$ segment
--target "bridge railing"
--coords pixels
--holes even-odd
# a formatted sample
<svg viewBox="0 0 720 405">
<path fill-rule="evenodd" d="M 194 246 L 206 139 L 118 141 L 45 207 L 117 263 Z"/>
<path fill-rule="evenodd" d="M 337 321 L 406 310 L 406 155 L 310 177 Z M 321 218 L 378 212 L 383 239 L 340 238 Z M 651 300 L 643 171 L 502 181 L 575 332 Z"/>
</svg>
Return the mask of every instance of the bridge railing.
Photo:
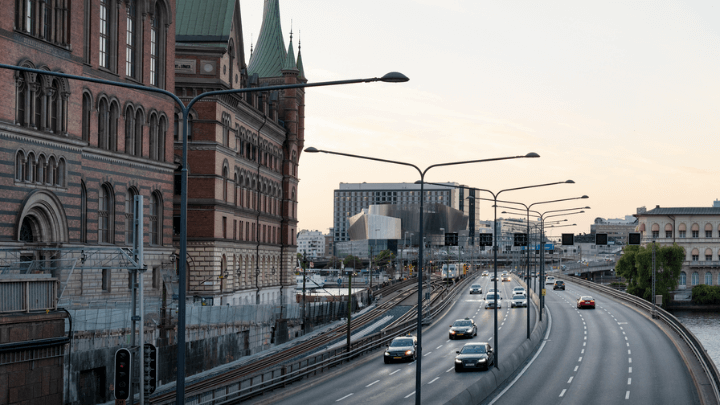
<svg viewBox="0 0 720 405">
<path fill-rule="evenodd" d="M 665 323 L 677 333 L 689 347 L 697 359 L 707 376 L 711 386 L 715 399 L 716 403 L 720 403 L 720 373 L 699 339 L 673 315 L 660 307 L 656 307 L 656 311 L 657 317 Z M 633 295 L 603 285 L 573 277 L 563 276 L 558 277 L 601 292 L 613 297 L 630 303 L 652 314 L 653 307 L 652 303 Z"/>
</svg>

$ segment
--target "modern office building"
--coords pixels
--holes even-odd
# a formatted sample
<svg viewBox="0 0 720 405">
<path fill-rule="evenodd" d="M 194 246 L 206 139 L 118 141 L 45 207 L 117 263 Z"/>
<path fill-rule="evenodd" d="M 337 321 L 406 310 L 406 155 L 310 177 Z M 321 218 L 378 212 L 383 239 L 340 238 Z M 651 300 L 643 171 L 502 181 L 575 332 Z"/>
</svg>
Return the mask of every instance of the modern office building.
<svg viewBox="0 0 720 405">
<path fill-rule="evenodd" d="M 638 219 L 631 215 L 627 215 L 624 219 L 612 219 L 596 218 L 594 222 L 591 226 L 591 234 L 604 233 L 608 235 L 608 240 L 609 244 L 619 245 L 623 245 L 627 244 L 627 238 L 629 233 L 634 231 L 638 224 Z"/>
<path fill-rule="evenodd" d="M 664 208 L 657 206 L 653 209 L 647 211 L 644 207 L 638 208 L 636 216 L 638 220 L 637 230 L 642 236 L 642 244 L 646 245 L 654 241 L 661 245 L 671 245 L 675 243 L 682 247 L 685 251 L 686 256 L 683 264 L 679 282 L 680 288 L 691 288 L 697 284 L 720 285 L 720 203 L 716 200 L 712 207 L 680 207 Z"/>
<path fill-rule="evenodd" d="M 321 258 L 325 256 L 325 236 L 318 230 L 313 231 L 305 230 L 301 230 L 297 236 L 297 253 L 304 254 L 308 258 Z"/>
</svg>

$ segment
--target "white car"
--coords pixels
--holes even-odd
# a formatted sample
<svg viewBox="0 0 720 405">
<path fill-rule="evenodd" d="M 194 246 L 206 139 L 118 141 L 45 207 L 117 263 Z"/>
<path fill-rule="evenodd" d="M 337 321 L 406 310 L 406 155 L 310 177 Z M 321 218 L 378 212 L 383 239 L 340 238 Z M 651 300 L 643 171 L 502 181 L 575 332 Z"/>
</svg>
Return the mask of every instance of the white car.
<svg viewBox="0 0 720 405">
<path fill-rule="evenodd" d="M 486 302 L 485 307 L 485 309 L 494 308 L 496 304 L 498 309 L 502 308 L 502 298 L 496 293 L 488 293 L 485 298 Z"/>
<path fill-rule="evenodd" d="M 511 300 L 511 308 L 520 307 L 527 307 L 527 300 L 525 295 L 514 295 Z"/>
<path fill-rule="evenodd" d="M 547 278 L 546 276 L 545 284 L 548 285 L 553 285 L 555 281 L 555 278 L 552 276 L 548 276 Z"/>
<path fill-rule="evenodd" d="M 513 290 L 513 296 L 518 295 L 526 295 L 526 290 L 522 287 L 515 287 Z"/>
<path fill-rule="evenodd" d="M 470 286 L 470 294 L 481 294 L 483 293 L 482 288 L 482 286 L 478 284 L 477 284 Z"/>
</svg>

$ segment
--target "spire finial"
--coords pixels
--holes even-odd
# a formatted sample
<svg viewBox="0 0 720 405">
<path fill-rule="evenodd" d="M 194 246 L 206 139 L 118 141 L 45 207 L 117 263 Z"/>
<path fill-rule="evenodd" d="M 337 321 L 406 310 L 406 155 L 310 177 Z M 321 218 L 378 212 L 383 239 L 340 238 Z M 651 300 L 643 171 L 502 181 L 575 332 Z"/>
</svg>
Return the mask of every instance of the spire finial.
<svg viewBox="0 0 720 405">
<path fill-rule="evenodd" d="M 298 52 L 300 51 L 301 47 L 301 30 L 299 30 L 298 33 Z"/>
<path fill-rule="evenodd" d="M 293 20 L 291 18 L 291 24 L 290 37 L 291 42 L 293 37 L 293 33 L 292 26 Z"/>
<path fill-rule="evenodd" d="M 253 50 L 253 35 L 251 32 L 251 42 L 250 40 L 251 44 L 250 55 L 252 58 Z"/>
</svg>

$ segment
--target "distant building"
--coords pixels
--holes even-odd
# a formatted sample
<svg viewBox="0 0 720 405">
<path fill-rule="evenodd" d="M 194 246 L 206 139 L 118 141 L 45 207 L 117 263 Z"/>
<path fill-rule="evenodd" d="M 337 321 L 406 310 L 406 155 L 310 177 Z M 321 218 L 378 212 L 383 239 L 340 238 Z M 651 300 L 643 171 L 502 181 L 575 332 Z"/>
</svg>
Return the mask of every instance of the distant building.
<svg viewBox="0 0 720 405">
<path fill-rule="evenodd" d="M 313 259 L 325 256 L 325 235 L 318 231 L 301 230 L 297 236 L 297 253 L 305 254 L 309 258 L 313 258 Z"/>
<path fill-rule="evenodd" d="M 612 219 L 596 218 L 594 222 L 591 226 L 591 234 L 604 233 L 608 235 L 608 240 L 609 244 L 621 245 L 625 245 L 627 242 L 628 233 L 634 232 L 638 222 L 637 218 L 631 215 L 627 215 L 624 219 Z"/>
<path fill-rule="evenodd" d="M 683 207 L 663 208 L 659 206 L 647 211 L 643 206 L 635 216 L 638 220 L 637 231 L 641 233 L 643 246 L 655 240 L 659 245 L 671 245 L 675 243 L 684 248 L 686 257 L 683 264 L 679 282 L 680 288 L 691 288 L 697 284 L 720 285 L 720 208 L 715 200 L 712 207 Z"/>
</svg>

